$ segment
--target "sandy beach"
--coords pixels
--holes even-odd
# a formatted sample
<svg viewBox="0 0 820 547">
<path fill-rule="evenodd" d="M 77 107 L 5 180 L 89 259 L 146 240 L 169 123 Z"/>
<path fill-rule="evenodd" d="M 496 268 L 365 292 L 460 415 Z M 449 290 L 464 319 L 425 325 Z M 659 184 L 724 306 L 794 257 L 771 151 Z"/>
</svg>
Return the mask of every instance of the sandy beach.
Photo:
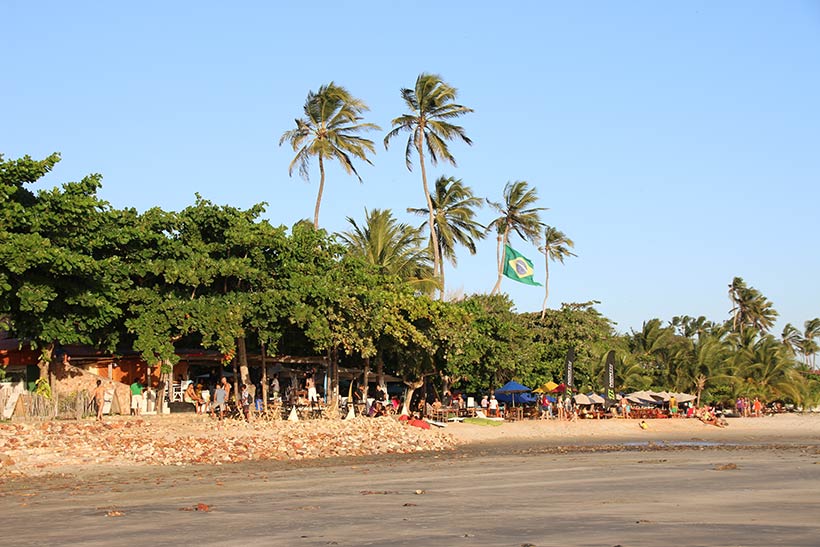
<svg viewBox="0 0 820 547">
<path fill-rule="evenodd" d="M 448 424 L 444 430 L 463 443 L 491 443 L 511 441 L 548 442 L 563 445 L 619 444 L 626 443 L 688 443 L 755 444 L 795 443 L 800 444 L 820 444 L 820 414 L 781 414 L 759 418 L 735 418 L 727 420 L 729 426 L 721 428 L 705 424 L 695 419 L 664 419 L 646 420 L 647 429 L 641 429 L 639 420 L 610 419 L 604 420 L 579 420 L 572 422 L 553 420 L 525 420 L 505 423 L 497 427 L 455 423 Z"/>
<path fill-rule="evenodd" d="M 815 515 L 820 484 L 820 416 L 783 415 L 758 419 L 734 419 L 723 430 L 694 420 L 652 420 L 645 431 L 634 421 L 618 420 L 565 423 L 550 421 L 506 423 L 498 427 L 458 424 L 422 433 L 455 442 L 452 450 L 310 459 L 295 461 L 255 460 L 217 465 L 57 465 L 48 474 L 4 476 L 0 482 L 0 510 L 5 516 L 3 545 L 107 545 L 118 542 L 134 544 L 262 545 L 509 546 L 654 546 L 672 543 L 678 546 L 816 546 L 820 527 Z"/>
</svg>

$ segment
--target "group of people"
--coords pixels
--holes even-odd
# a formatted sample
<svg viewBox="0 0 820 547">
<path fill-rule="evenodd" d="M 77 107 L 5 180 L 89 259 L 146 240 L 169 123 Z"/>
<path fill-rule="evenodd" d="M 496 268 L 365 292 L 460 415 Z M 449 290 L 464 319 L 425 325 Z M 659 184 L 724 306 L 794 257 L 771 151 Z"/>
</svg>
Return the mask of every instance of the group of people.
<svg viewBox="0 0 820 547">
<path fill-rule="evenodd" d="M 183 398 L 187 402 L 194 404 L 197 414 L 208 414 L 213 418 L 224 419 L 226 413 L 230 412 L 230 402 L 234 401 L 245 420 L 250 421 L 251 417 L 251 410 L 254 398 L 255 385 L 240 384 L 238 396 L 231 399 L 232 384 L 225 377 L 221 377 L 219 381 L 208 392 L 208 396 L 205 395 L 203 385 L 199 383 L 189 382 L 185 390 Z"/>
<path fill-rule="evenodd" d="M 752 401 L 747 397 L 739 397 L 736 401 L 736 410 L 739 416 L 744 417 L 761 417 L 763 413 L 763 404 L 758 397 L 754 397 Z"/>
<path fill-rule="evenodd" d="M 113 386 L 109 380 L 108 385 L 103 385 L 102 379 L 98 379 L 91 395 L 97 410 L 96 419 L 101 422 L 106 407 L 105 402 L 113 402 L 113 395 L 114 391 Z M 130 396 L 131 394 L 130 405 L 130 414 L 133 416 L 140 416 L 142 412 L 144 395 L 148 392 L 136 378 L 129 386 Z"/>
<path fill-rule="evenodd" d="M 364 385 L 359 384 L 352 394 L 352 401 L 354 405 L 358 406 L 363 414 L 372 417 L 379 417 L 394 414 L 400 406 L 401 402 L 399 398 L 389 396 L 385 387 L 381 385 L 377 385 L 373 391 L 368 390 L 366 395 Z"/>
</svg>

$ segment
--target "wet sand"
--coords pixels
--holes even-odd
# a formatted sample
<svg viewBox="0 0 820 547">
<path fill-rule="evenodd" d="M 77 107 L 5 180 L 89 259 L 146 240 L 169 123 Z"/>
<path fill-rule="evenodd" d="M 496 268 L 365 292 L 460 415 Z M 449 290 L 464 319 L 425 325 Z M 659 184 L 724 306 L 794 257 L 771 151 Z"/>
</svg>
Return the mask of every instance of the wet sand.
<svg viewBox="0 0 820 547">
<path fill-rule="evenodd" d="M 553 546 L 656 546 L 670 543 L 679 546 L 814 546 L 818 545 L 817 494 L 820 489 L 820 444 L 815 417 L 779 417 L 730 423 L 719 438 L 695 424 L 664 424 L 652 422 L 646 433 L 635 425 L 581 426 L 590 430 L 553 437 L 563 424 L 507 424 L 490 432 L 475 426 L 447 428 L 460 439 L 472 439 L 452 452 L 288 462 L 253 462 L 218 466 L 95 468 L 62 469 L 62 474 L 6 480 L 0 489 L 4 545 L 218 544 L 273 545 Z"/>
</svg>

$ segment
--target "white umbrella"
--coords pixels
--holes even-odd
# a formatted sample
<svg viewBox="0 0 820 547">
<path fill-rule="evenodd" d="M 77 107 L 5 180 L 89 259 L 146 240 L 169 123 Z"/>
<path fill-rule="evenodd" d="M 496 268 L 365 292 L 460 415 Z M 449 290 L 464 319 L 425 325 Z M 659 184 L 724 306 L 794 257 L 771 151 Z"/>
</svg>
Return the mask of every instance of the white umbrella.
<svg viewBox="0 0 820 547">
<path fill-rule="evenodd" d="M 696 398 L 696 396 L 685 393 L 676 393 L 672 394 L 674 395 L 678 403 L 684 403 L 694 401 Z"/>
<path fill-rule="evenodd" d="M 599 395 L 594 393 L 592 393 L 588 395 L 589 400 L 594 404 L 603 404 L 605 403 L 605 399 Z"/>
<path fill-rule="evenodd" d="M 584 394 L 580 393 L 573 396 L 574 399 L 576 403 L 576 404 L 583 405 L 590 405 L 593 403 L 592 402 L 588 396 Z"/>
</svg>

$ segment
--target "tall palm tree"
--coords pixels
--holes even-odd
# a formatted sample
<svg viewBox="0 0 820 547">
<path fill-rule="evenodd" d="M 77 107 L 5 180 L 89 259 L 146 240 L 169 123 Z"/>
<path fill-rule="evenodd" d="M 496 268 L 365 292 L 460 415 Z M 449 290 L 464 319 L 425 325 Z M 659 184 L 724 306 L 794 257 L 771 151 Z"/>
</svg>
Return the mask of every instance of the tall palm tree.
<svg viewBox="0 0 820 547">
<path fill-rule="evenodd" d="M 805 364 L 813 369 L 817 368 L 815 359 L 817 352 L 820 351 L 820 345 L 818 345 L 817 339 L 820 338 L 820 318 L 815 318 L 804 322 L 805 331 L 801 340 L 800 348 L 803 355 Z"/>
<path fill-rule="evenodd" d="M 280 137 L 279 146 L 288 141 L 296 154 L 289 166 L 289 175 L 292 176 L 293 171 L 297 166 L 301 176 L 308 180 L 309 158 L 316 156 L 318 160 L 320 175 L 319 189 L 314 212 L 314 228 L 318 228 L 319 213 L 325 180 L 325 159 L 336 159 L 347 174 L 353 174 L 362 181 L 351 160 L 357 158 L 369 163 L 368 153 L 375 153 L 373 141 L 356 135 L 362 131 L 379 130 L 380 126 L 370 123 L 362 123 L 361 114 L 369 110 L 368 106 L 362 101 L 352 96 L 346 89 L 331 82 L 320 87 L 317 92 L 309 92 L 303 108 L 305 117 L 295 119 L 296 128 L 287 131 Z"/>
<path fill-rule="evenodd" d="M 534 207 L 538 199 L 536 188 L 529 188 L 527 181 L 510 181 L 504 187 L 504 203 L 498 203 L 486 200 L 489 205 L 499 212 L 500 216 L 491 222 L 488 227 L 488 231 L 495 228 L 497 235 L 497 256 L 498 274 L 497 281 L 490 294 L 496 294 L 500 288 L 502 279 L 503 271 L 504 246 L 508 244 L 510 231 L 516 232 L 523 240 L 538 243 L 541 239 L 540 231 L 544 225 L 540 218 L 540 212 L 547 209 L 542 207 Z"/>
<path fill-rule="evenodd" d="M 458 265 L 455 250 L 456 243 L 466 247 L 471 255 L 476 253 L 475 239 L 482 239 L 486 234 L 484 227 L 475 220 L 476 209 L 483 206 L 483 200 L 473 195 L 471 188 L 463 184 L 462 180 L 441 176 L 435 182 L 435 190 L 431 198 L 433 210 L 431 216 L 428 208 L 407 208 L 408 212 L 433 218 L 433 229 L 430 236 L 431 247 L 437 241 L 440 258 L 438 273 L 441 286 L 441 295 L 443 299 L 445 288 L 444 257 L 454 266 Z M 422 228 L 429 225 L 429 220 L 422 223 Z M 433 230 L 436 237 L 434 241 Z"/>
<path fill-rule="evenodd" d="M 544 319 L 545 315 L 549 290 L 549 264 L 550 260 L 561 262 L 563 264 L 565 259 L 571 256 L 577 256 L 569 250 L 574 247 L 574 242 L 562 232 L 551 226 L 545 226 L 543 244 L 539 249 L 545 256 L 545 295 L 542 306 L 541 319 Z"/>
<path fill-rule="evenodd" d="M 731 311 L 732 317 L 732 328 L 738 333 L 748 326 L 760 332 L 766 332 L 771 329 L 778 315 L 771 302 L 756 289 L 747 286 L 742 278 L 735 277 L 729 287 L 729 296 L 733 306 Z"/>
<path fill-rule="evenodd" d="M 795 355 L 802 342 L 802 333 L 790 323 L 785 325 L 782 331 L 781 338 L 782 343 L 786 346 L 793 355 Z"/>
<path fill-rule="evenodd" d="M 429 247 L 424 244 L 426 240 L 419 230 L 407 224 L 398 222 L 393 216 L 391 210 L 375 209 L 369 212 L 365 208 L 365 221 L 361 226 L 352 218 L 346 217 L 352 229 L 340 234 L 341 239 L 345 242 L 351 252 L 370 264 L 379 267 L 383 273 L 400 277 L 420 291 L 434 290 L 437 286 L 430 260 Z"/>
<path fill-rule="evenodd" d="M 426 177 L 425 150 L 433 166 L 441 159 L 455 166 L 456 162 L 448 147 L 447 142 L 457 138 L 468 144 L 473 144 L 461 126 L 455 125 L 448 121 L 474 111 L 467 107 L 454 103 L 457 95 L 457 90 L 443 81 L 439 75 L 423 73 L 418 76 L 414 89 L 402 88 L 400 94 L 410 112 L 391 120 L 392 130 L 384 137 L 384 145 L 387 149 L 392 138 L 405 131 L 409 133 L 405 153 L 407 170 L 412 170 L 412 157 L 415 152 L 418 156 L 430 227 L 435 225 L 434 208 Z M 441 260 L 437 233 L 432 229 L 431 234 L 435 272 L 439 273 Z"/>
</svg>

